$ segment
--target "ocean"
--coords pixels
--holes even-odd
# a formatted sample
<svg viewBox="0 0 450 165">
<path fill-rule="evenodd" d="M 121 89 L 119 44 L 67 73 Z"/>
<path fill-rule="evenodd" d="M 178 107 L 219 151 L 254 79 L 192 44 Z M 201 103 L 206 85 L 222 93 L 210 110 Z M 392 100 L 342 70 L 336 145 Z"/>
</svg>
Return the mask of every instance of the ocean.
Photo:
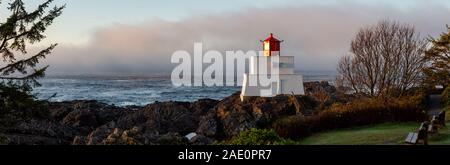
<svg viewBox="0 0 450 165">
<path fill-rule="evenodd" d="M 109 104 L 119 106 L 142 106 L 153 103 L 157 101 L 161 102 L 168 101 L 181 101 L 192 102 L 201 99 L 207 98 L 219 100 L 229 96 L 234 93 L 241 90 L 241 87 L 177 87 L 173 86 L 169 75 L 165 76 L 107 76 L 103 75 L 99 76 L 69 75 L 51 75 L 39 80 L 42 86 L 35 88 L 33 92 L 39 99 L 57 102 L 77 100 L 95 100 Z M 304 75 L 304 82 L 319 81 L 326 81 L 333 82 L 337 73 L 330 71 L 305 71 L 299 73 Z"/>
</svg>

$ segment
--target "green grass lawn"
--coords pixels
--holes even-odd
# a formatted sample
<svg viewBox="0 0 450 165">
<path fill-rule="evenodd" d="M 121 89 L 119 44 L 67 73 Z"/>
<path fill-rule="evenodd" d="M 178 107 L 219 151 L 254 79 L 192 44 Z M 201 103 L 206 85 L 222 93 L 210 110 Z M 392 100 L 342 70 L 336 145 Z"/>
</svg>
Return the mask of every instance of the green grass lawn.
<svg viewBox="0 0 450 165">
<path fill-rule="evenodd" d="M 450 129 L 447 125 L 447 128 L 441 129 L 439 133 L 440 134 L 432 135 L 430 138 L 430 145 L 450 145 Z"/>
<path fill-rule="evenodd" d="M 447 110 L 446 113 L 446 119 L 447 123 L 446 125 L 447 127 L 440 129 L 438 134 L 434 135 L 433 134 L 430 138 L 430 144 L 433 145 L 450 145 L 450 111 Z"/>
<path fill-rule="evenodd" d="M 300 144 L 305 145 L 400 145 L 404 144 L 404 140 L 409 132 L 413 132 L 420 127 L 420 123 L 411 122 L 409 123 L 388 123 L 370 126 L 360 127 L 348 129 L 338 130 L 315 134 L 300 141 Z M 447 127 L 440 130 L 439 134 L 431 135 L 429 139 L 429 145 L 441 145 L 443 144 L 450 145 L 450 124 Z"/>
</svg>

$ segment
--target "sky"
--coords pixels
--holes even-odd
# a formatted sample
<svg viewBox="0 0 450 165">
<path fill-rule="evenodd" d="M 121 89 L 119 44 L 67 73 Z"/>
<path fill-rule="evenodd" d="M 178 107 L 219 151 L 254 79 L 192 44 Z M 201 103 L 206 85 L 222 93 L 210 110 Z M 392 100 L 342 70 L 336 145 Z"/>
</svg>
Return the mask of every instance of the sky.
<svg viewBox="0 0 450 165">
<path fill-rule="evenodd" d="M 192 51 L 194 42 L 202 42 L 206 50 L 259 50 L 261 46 L 258 40 L 266 38 L 269 33 L 274 33 L 277 38 L 285 40 L 282 48 L 283 55 L 296 56 L 296 70 L 335 70 L 338 58 L 348 52 L 350 42 L 360 28 L 370 26 L 384 19 L 394 20 L 414 25 L 422 37 L 436 36 L 445 30 L 445 25 L 450 23 L 450 0 L 319 0 L 190 0 L 77 0 L 55 0 L 54 5 L 67 4 L 64 12 L 46 32 L 47 39 L 31 48 L 36 50 L 51 43 L 60 44 L 44 63 L 51 65 L 49 73 L 68 73 L 72 74 L 101 73 L 121 74 L 170 72 L 174 65 L 170 63 L 170 58 L 173 52 L 180 50 Z M 28 9 L 32 9 L 43 0 L 25 0 Z M 0 14 L 5 15 L 3 4 Z"/>
</svg>

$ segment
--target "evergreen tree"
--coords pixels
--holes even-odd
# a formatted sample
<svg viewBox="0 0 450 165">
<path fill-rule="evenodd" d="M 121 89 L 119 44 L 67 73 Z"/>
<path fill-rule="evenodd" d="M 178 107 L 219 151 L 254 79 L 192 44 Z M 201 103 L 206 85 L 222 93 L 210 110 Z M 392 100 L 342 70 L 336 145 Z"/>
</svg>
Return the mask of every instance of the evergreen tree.
<svg viewBox="0 0 450 165">
<path fill-rule="evenodd" d="M 439 38 L 435 39 L 431 38 L 430 41 L 432 45 L 426 52 L 425 55 L 426 60 L 430 62 L 430 65 L 424 69 L 424 73 L 426 77 L 425 82 L 426 84 L 432 86 L 437 85 L 450 86 L 450 26 L 447 26 L 447 33 L 443 33 Z"/>
<path fill-rule="evenodd" d="M 40 117 L 45 116 L 47 112 L 45 107 L 41 101 L 36 101 L 34 96 L 30 94 L 32 87 L 39 85 L 37 79 L 44 76 L 45 71 L 49 66 L 39 67 L 38 63 L 44 58 L 56 47 L 56 44 L 52 44 L 48 47 L 42 50 L 36 54 L 28 55 L 27 49 L 26 45 L 38 43 L 46 37 L 43 33 L 46 31 L 47 27 L 51 25 L 55 18 L 61 15 L 65 6 L 56 6 L 50 9 L 49 6 L 54 0 L 48 0 L 39 5 L 36 9 L 30 12 L 26 10 L 23 0 L 11 0 L 5 7 L 8 12 L 4 12 L 10 15 L 6 18 L 1 18 L 5 21 L 0 23 L 0 131 L 5 127 L 15 122 L 32 117 Z M 0 0 L 0 8 L 5 4 Z"/>
<path fill-rule="evenodd" d="M 23 0 L 11 0 L 7 8 L 10 14 L 8 18 L 5 19 L 6 22 L 0 23 L 0 54 L 2 62 L 0 62 L 0 85 L 4 86 L 15 87 L 22 91 L 29 91 L 31 87 L 39 84 L 36 80 L 41 77 L 43 77 L 48 66 L 42 67 L 38 67 L 37 65 L 41 59 L 45 58 L 55 48 L 57 44 L 53 44 L 37 53 L 27 58 L 21 57 L 18 59 L 17 54 L 28 55 L 26 44 L 34 44 L 39 42 L 46 37 L 43 33 L 46 31 L 47 27 L 51 25 L 55 18 L 61 15 L 65 6 L 56 6 L 51 9 L 48 7 L 54 0 L 48 0 L 38 6 L 35 10 L 28 12 L 25 7 Z M 1 0 L 0 5 L 2 5 Z"/>
</svg>

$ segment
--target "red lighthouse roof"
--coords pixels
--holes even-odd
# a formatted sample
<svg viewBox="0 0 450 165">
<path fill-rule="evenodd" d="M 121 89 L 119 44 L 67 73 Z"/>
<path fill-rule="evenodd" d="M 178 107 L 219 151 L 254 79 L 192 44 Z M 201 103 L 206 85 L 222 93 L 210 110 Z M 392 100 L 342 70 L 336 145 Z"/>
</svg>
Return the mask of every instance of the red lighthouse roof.
<svg viewBox="0 0 450 165">
<path fill-rule="evenodd" d="M 266 39 L 263 41 L 276 42 L 281 42 L 281 41 L 273 37 L 273 33 L 270 33 L 270 36 Z"/>
<path fill-rule="evenodd" d="M 281 42 L 284 42 L 279 40 L 275 38 L 274 38 L 272 33 L 270 33 L 270 36 L 262 42 L 263 44 L 263 48 L 264 56 L 268 56 L 267 57 L 275 55 L 279 56 L 280 55 L 279 51 L 280 53 Z"/>
</svg>

